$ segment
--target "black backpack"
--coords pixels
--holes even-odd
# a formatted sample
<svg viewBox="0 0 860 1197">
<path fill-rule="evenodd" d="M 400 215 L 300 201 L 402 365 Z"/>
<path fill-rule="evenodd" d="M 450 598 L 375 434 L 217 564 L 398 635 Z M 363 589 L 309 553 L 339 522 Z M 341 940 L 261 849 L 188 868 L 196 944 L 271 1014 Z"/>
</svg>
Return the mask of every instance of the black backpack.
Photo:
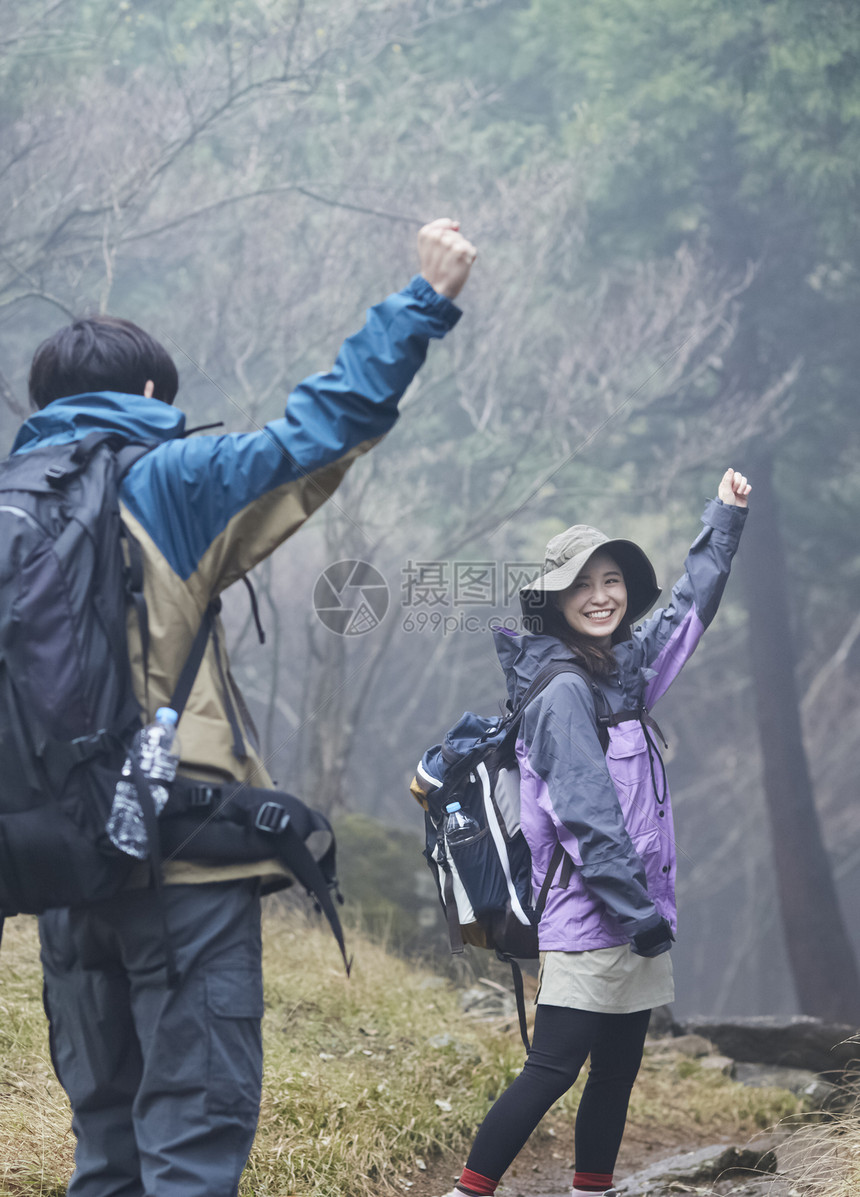
<svg viewBox="0 0 860 1197">
<path fill-rule="evenodd" d="M 105 830 L 119 774 L 142 716 L 133 692 L 126 632 L 128 605 L 137 608 L 145 657 L 148 643 L 141 551 L 121 523 L 117 496 L 122 475 L 154 445 L 129 445 L 110 433 L 96 432 L 77 442 L 33 448 L 0 462 L 0 755 L 4 778 L 0 791 L 0 931 L 4 916 L 86 904 L 108 898 L 121 889 L 136 861 L 112 847 Z M 342 932 L 330 891 L 337 891 L 333 832 L 326 818 L 291 795 L 240 785 L 206 786 L 178 776 L 158 820 L 146 777 L 137 768 L 134 774 L 148 835 L 152 882 L 160 890 L 162 860 L 168 856 L 217 863 L 276 858 L 313 894 L 330 922 L 346 962 Z M 180 716 L 196 676 L 220 605 L 217 599 L 207 609 L 171 703 Z M 236 745 L 241 748 L 241 735 L 225 678 L 221 676 Z M 292 884 L 287 876 L 269 888 Z M 168 971 L 175 976 L 168 943 Z"/>
<path fill-rule="evenodd" d="M 0 911 L 38 913 L 52 906 L 75 905 L 111 896 L 122 884 L 134 862 L 110 850 L 104 828 L 126 749 L 141 719 L 132 691 L 125 627 L 125 570 L 118 502 L 118 478 L 148 447 L 135 445 L 115 452 L 107 438 L 90 436 L 77 443 L 42 447 L 15 455 L 0 465 L 0 754 L 4 774 L 0 795 Z"/>
<path fill-rule="evenodd" d="M 540 894 L 532 894 L 530 851 L 520 828 L 519 773 L 515 750 L 516 734 L 527 705 L 560 673 L 576 673 L 586 681 L 593 696 L 598 734 L 605 753 L 609 740 L 608 728 L 618 719 L 612 716 L 604 695 L 585 670 L 568 659 L 550 662 L 536 677 L 517 706 L 502 716 L 488 718 L 467 711 L 446 734 L 442 742 L 429 749 L 422 758 L 411 790 L 425 810 L 425 857 L 434 877 L 448 928 L 452 953 L 463 953 L 465 943 L 494 950 L 497 956 L 511 965 L 523 1040 L 528 1050 L 521 972 L 516 960 L 538 958 L 538 926 L 551 886 L 557 875 L 562 886 L 569 882 L 573 861 L 557 843 Z M 465 842 L 449 844 L 445 834 L 446 806 L 458 801 L 464 813 L 477 823 L 477 833 Z"/>
</svg>

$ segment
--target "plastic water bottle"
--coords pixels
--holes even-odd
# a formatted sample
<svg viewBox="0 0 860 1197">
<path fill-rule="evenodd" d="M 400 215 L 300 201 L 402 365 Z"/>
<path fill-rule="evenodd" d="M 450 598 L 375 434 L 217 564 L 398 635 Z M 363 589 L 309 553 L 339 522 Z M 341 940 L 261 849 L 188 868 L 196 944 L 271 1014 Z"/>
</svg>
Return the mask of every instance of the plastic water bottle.
<svg viewBox="0 0 860 1197">
<path fill-rule="evenodd" d="M 134 738 L 131 749 L 146 777 L 155 782 L 170 783 L 175 777 L 180 758 L 180 745 L 176 730 L 178 715 L 171 707 L 161 707 L 156 712 L 155 721 L 142 729 Z M 148 841 L 137 789 L 132 776 L 131 758 L 127 758 L 115 791 L 111 812 L 106 829 L 113 844 L 125 853 L 142 860 L 148 856 Z M 154 784 L 150 788 L 157 815 L 162 811 L 170 793 L 164 784 Z"/>
<path fill-rule="evenodd" d="M 476 821 L 462 810 L 460 802 L 455 801 L 446 806 L 447 817 L 444 830 L 446 842 L 450 845 L 463 843 L 474 838 L 479 833 L 480 829 Z"/>
</svg>

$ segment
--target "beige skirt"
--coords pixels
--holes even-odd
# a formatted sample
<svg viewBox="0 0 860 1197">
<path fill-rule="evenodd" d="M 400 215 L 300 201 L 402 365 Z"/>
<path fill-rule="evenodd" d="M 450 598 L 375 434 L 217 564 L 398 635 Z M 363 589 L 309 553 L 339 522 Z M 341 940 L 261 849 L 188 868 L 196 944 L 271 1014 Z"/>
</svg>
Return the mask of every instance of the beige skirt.
<svg viewBox="0 0 860 1197">
<path fill-rule="evenodd" d="M 536 1003 L 607 1013 L 631 1013 L 671 1003 L 675 999 L 671 952 L 665 952 L 655 958 L 644 958 L 633 953 L 628 944 L 618 946 L 578 952 L 546 951 L 541 953 L 541 963 Z"/>
</svg>

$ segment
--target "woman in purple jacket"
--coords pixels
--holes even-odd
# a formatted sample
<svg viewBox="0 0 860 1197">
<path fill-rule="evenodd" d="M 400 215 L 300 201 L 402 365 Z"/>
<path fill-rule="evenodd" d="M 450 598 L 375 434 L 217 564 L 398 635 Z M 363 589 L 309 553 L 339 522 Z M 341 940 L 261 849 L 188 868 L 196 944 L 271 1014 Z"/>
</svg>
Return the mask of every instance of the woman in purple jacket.
<svg viewBox="0 0 860 1197">
<path fill-rule="evenodd" d="M 652 1008 L 674 1000 L 670 951 L 675 929 L 675 848 L 669 792 L 655 740 L 660 731 L 648 713 L 688 659 L 717 610 L 743 526 L 750 487 L 742 473 L 729 469 L 702 517 L 704 527 L 688 554 L 685 575 L 673 589 L 670 604 L 634 628 L 660 594 L 652 565 L 639 547 L 578 524 L 549 542 L 542 575 L 520 593 L 527 634 L 496 633 L 497 647 L 513 704 L 548 662 L 572 658 L 587 669 L 592 683 L 569 671 L 556 676 L 525 710 L 516 744 L 521 776 L 521 825 L 532 854 L 534 892 L 540 892 L 557 842 L 565 848 L 565 861 L 551 885 L 539 929 L 542 964 L 532 1047 L 522 1072 L 491 1109 L 479 1131 L 454 1193 L 489 1196 L 544 1114 L 573 1084 L 590 1054 L 589 1075 L 576 1117 L 573 1195 L 612 1195 L 613 1172 Z M 610 737 L 605 756 L 597 723 L 601 712 Z"/>
</svg>

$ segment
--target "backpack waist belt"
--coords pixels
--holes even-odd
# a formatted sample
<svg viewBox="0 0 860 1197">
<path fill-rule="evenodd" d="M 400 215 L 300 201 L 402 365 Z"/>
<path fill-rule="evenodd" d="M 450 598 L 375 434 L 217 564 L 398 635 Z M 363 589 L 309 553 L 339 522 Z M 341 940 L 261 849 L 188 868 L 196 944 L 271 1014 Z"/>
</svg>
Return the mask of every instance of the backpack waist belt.
<svg viewBox="0 0 860 1197">
<path fill-rule="evenodd" d="M 285 791 L 256 788 L 240 782 L 214 785 L 177 775 L 171 786 L 169 797 L 157 821 L 162 861 L 187 860 L 216 865 L 275 859 L 282 865 L 290 877 L 264 886 L 264 893 L 289 885 L 292 877 L 303 885 L 331 926 L 349 974 L 351 963 L 347 957 L 342 928 L 333 899 L 342 904 L 335 867 L 335 843 L 332 828 L 326 817 Z"/>
</svg>

